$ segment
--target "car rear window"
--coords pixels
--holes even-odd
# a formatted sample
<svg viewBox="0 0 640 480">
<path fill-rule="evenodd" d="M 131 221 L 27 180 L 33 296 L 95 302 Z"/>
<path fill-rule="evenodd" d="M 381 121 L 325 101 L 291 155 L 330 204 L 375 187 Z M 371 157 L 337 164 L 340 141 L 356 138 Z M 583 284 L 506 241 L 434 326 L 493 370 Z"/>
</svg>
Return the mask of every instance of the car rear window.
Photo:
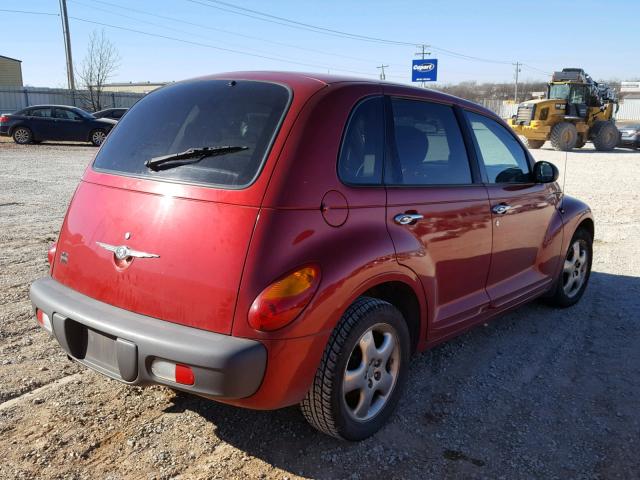
<svg viewBox="0 0 640 480">
<path fill-rule="evenodd" d="M 109 136 L 96 157 L 93 166 L 96 170 L 126 175 L 230 188 L 243 188 L 252 183 L 259 173 L 288 106 L 291 94 L 283 85 L 260 81 L 196 80 L 168 86 L 150 94 L 129 110 Z M 151 171 L 144 163 L 152 158 L 182 152 L 191 148 L 241 146 L 248 149 L 238 152 L 204 158 L 198 162 L 158 171 Z"/>
</svg>

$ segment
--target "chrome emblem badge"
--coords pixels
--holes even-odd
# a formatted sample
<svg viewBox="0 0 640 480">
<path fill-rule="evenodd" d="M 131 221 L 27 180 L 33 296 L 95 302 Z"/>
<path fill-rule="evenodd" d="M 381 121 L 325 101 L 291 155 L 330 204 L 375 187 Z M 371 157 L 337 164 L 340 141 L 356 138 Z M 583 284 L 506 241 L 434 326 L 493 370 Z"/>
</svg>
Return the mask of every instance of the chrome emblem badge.
<svg viewBox="0 0 640 480">
<path fill-rule="evenodd" d="M 96 242 L 97 245 L 103 248 L 108 251 L 113 252 L 115 256 L 118 260 L 124 260 L 130 257 L 137 258 L 159 258 L 160 256 L 156 254 L 139 251 L 131 249 L 125 245 L 120 245 L 116 246 L 108 244 L 101 242 Z"/>
</svg>

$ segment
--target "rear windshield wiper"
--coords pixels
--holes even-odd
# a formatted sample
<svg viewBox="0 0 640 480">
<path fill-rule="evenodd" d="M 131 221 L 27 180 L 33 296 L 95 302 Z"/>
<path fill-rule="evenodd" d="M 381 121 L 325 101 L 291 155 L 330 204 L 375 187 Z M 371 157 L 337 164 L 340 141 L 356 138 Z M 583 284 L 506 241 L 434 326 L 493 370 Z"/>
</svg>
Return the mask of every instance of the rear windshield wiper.
<svg viewBox="0 0 640 480">
<path fill-rule="evenodd" d="M 196 163 L 207 157 L 218 156 L 233 153 L 249 149 L 245 146 L 218 146 L 216 147 L 209 147 L 191 148 L 182 152 L 175 153 L 151 158 L 145 162 L 145 166 L 154 171 L 164 170 L 184 165 Z"/>
</svg>

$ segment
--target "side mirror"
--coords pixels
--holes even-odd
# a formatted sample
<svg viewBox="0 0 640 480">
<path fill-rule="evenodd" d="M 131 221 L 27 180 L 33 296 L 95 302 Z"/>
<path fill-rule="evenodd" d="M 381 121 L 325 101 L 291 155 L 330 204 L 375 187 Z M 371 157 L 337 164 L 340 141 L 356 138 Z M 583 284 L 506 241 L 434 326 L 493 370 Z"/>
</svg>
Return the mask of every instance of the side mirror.
<svg viewBox="0 0 640 480">
<path fill-rule="evenodd" d="M 552 183 L 556 181 L 559 176 L 559 172 L 556 166 L 550 162 L 544 161 L 539 161 L 534 164 L 533 173 L 535 183 Z"/>
</svg>

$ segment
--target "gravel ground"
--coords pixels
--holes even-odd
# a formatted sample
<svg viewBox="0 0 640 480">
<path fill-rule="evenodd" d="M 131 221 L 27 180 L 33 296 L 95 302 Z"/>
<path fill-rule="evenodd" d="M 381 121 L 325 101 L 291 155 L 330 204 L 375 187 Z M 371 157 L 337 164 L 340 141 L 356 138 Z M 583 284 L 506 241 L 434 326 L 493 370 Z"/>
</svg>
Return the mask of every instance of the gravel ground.
<svg viewBox="0 0 640 480">
<path fill-rule="evenodd" d="M 583 150 L 569 154 L 566 192 L 590 202 L 597 221 L 592 281 L 582 301 L 572 309 L 559 311 L 536 302 L 414 358 L 407 390 L 392 421 L 374 437 L 359 444 L 340 443 L 312 431 L 295 407 L 272 412 L 246 411 L 156 387 L 144 389 L 127 387 L 70 363 L 53 341 L 34 324 L 27 295 L 29 283 L 47 273 L 46 250 L 58 233 L 68 201 L 95 149 L 87 146 L 47 144 L 23 147 L 4 142 L 0 144 L 0 447 L 0 478 L 71 478 L 76 479 L 163 478 L 408 478 L 638 478 L 640 467 L 640 299 L 640 154 L 625 150 L 596 154 L 588 144 Z M 563 170 L 564 154 L 544 149 L 535 151 L 535 157 L 555 162 Z"/>
</svg>

